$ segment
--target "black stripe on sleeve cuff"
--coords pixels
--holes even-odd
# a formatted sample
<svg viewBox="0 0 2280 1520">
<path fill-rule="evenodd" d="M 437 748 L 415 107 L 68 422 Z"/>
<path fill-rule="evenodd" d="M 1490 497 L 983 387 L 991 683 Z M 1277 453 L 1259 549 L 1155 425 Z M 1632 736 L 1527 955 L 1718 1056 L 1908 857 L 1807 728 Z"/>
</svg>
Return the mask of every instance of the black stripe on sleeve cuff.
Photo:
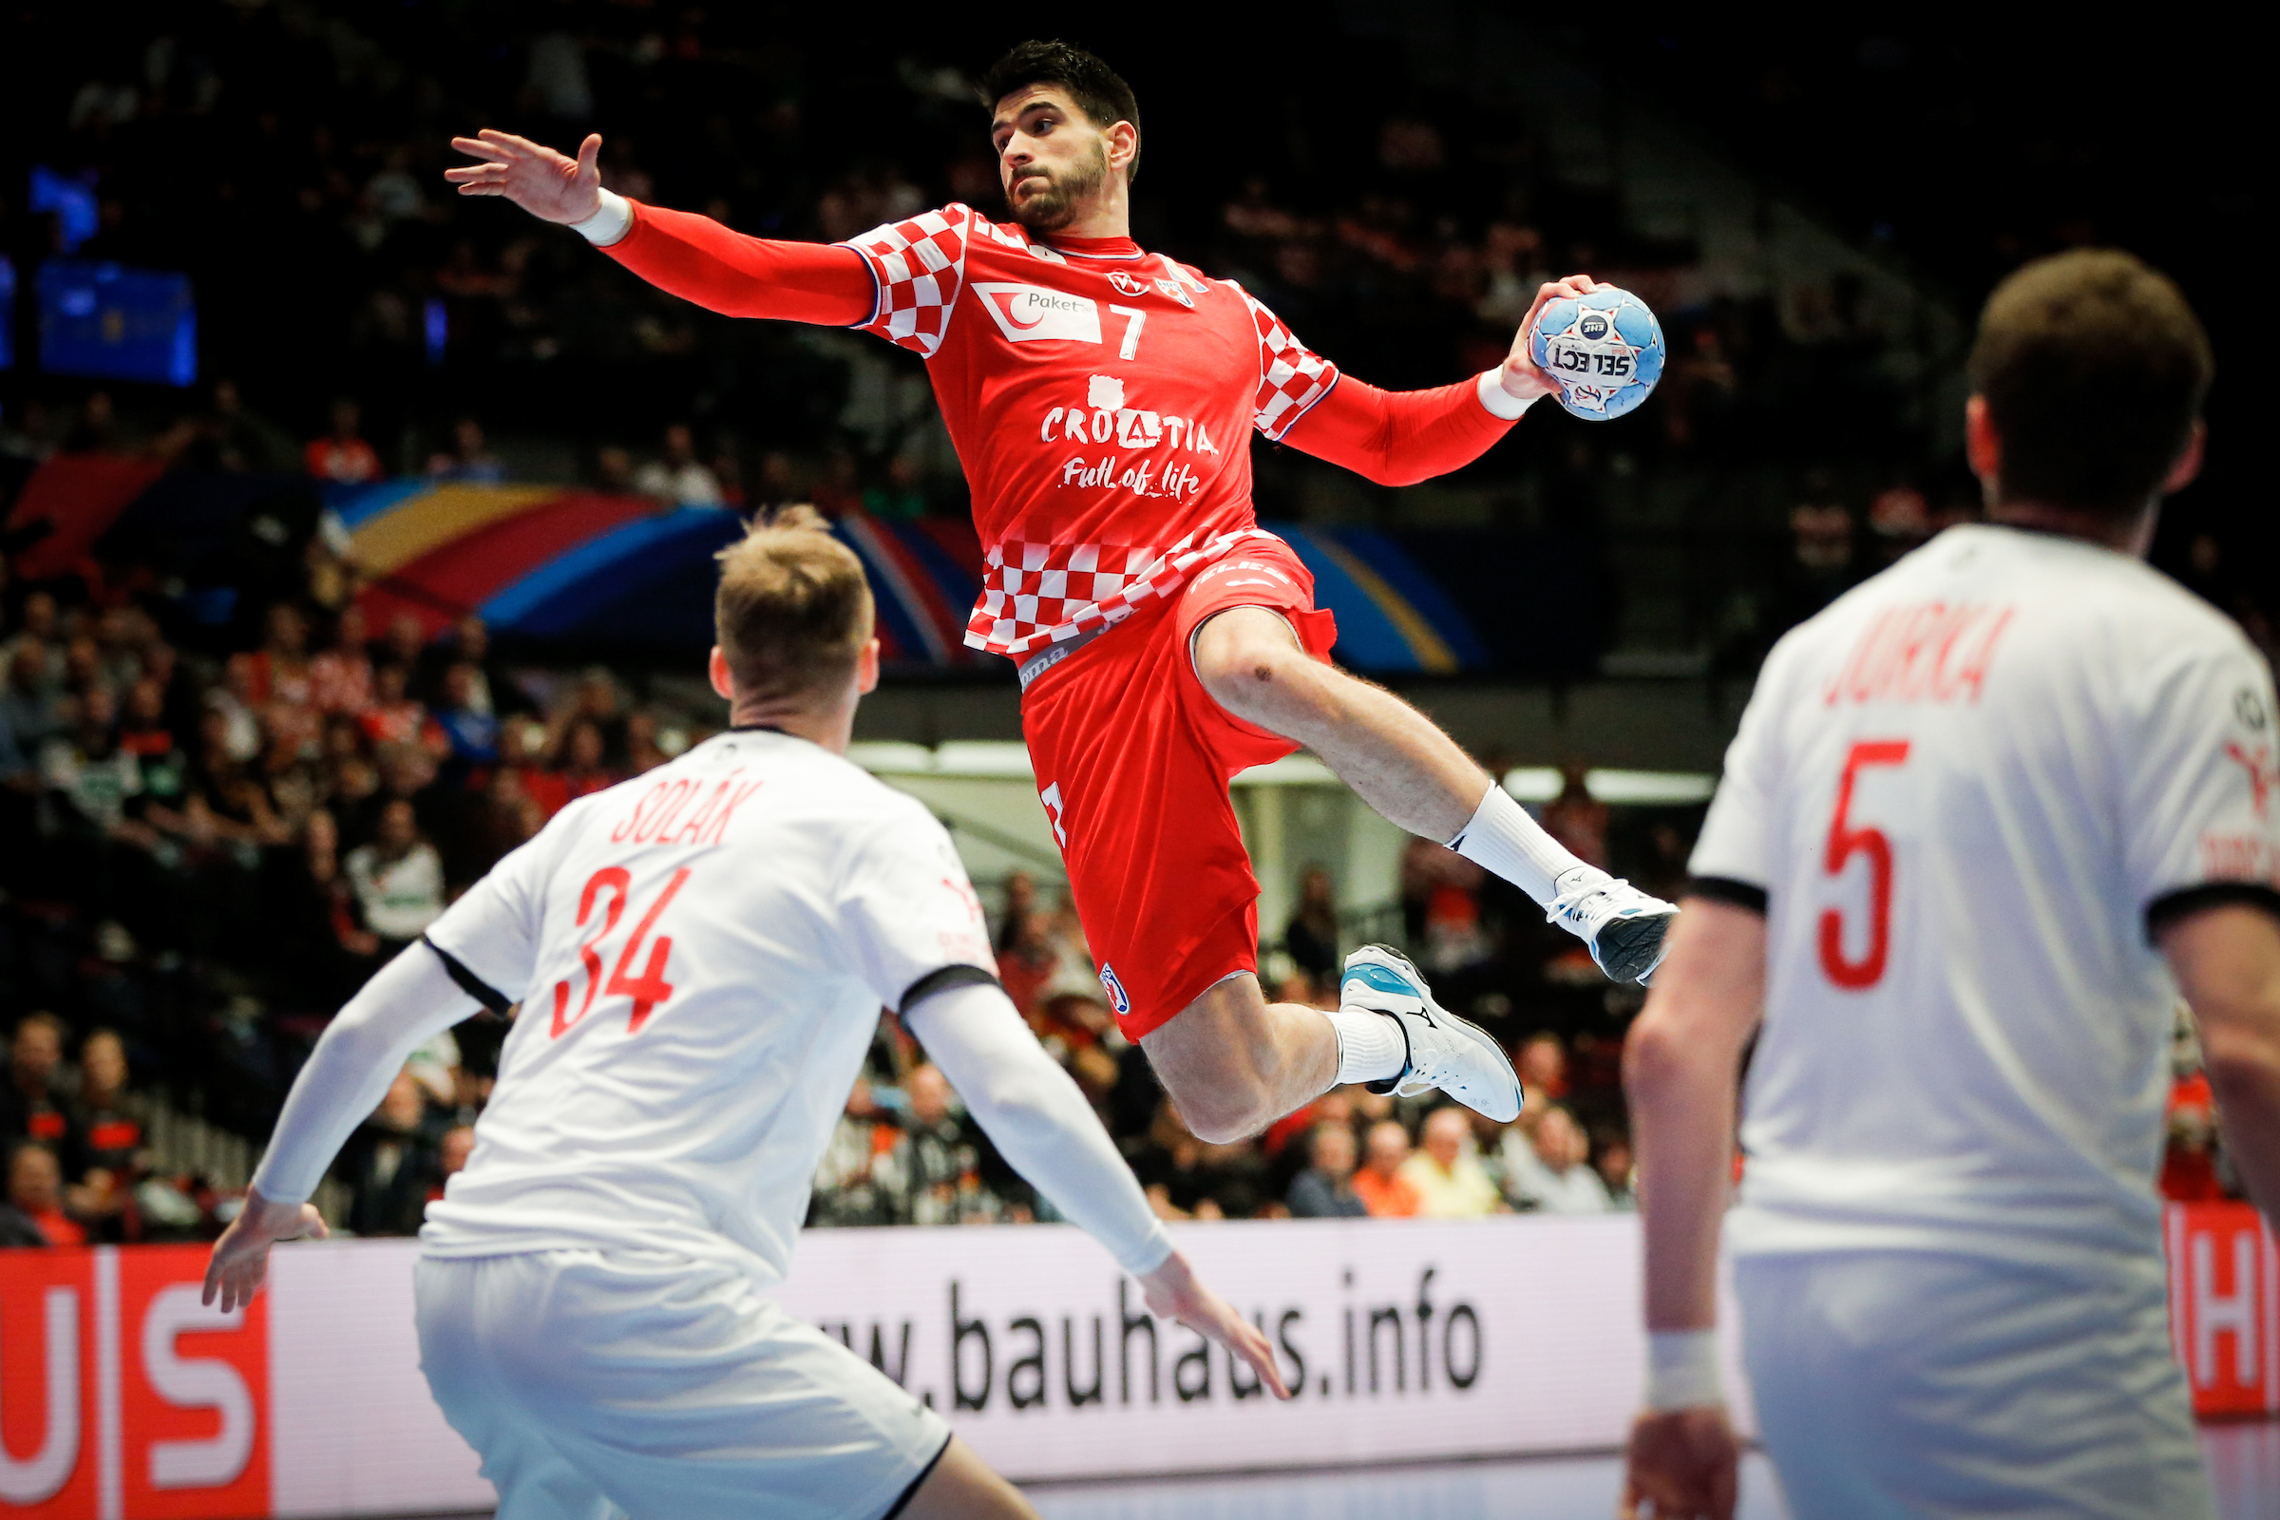
<svg viewBox="0 0 2280 1520">
<path fill-rule="evenodd" d="M 938 993 L 962 986 L 979 985 L 1000 986 L 999 979 L 991 972 L 969 964 L 953 964 L 942 967 L 919 978 L 904 993 L 897 1007 L 898 1014 L 906 1014 L 921 1001 Z"/>
<path fill-rule="evenodd" d="M 1696 876 L 1688 880 L 1681 897 L 1699 897 L 1741 908 L 1763 915 L 1767 912 L 1769 898 L 1765 888 L 1735 879 L 1712 876 Z"/>
<path fill-rule="evenodd" d="M 2149 943 L 2174 924 L 2206 908 L 2231 904 L 2258 907 L 2280 918 L 2280 892 L 2265 884 L 2250 882 L 2225 882 L 2205 884 L 2172 892 L 2154 900 L 2145 909 L 2145 927 Z"/>
<path fill-rule="evenodd" d="M 459 960 L 423 934 L 421 940 L 439 959 L 454 983 L 492 1013 L 504 1016 L 512 1006 L 512 1001 L 478 977 Z"/>
<path fill-rule="evenodd" d="M 903 1490 L 901 1495 L 885 1513 L 880 1520 L 898 1520 L 905 1512 L 920 1488 L 931 1475 L 946 1453 L 952 1437 L 945 1437 L 941 1446 L 934 1455 Z"/>
</svg>

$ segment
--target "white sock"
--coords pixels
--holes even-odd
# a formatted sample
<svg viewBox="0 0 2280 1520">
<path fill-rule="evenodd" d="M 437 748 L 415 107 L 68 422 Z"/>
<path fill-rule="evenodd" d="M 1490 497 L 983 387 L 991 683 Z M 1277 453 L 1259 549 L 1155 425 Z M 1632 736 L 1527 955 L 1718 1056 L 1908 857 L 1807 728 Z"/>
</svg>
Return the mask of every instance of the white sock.
<svg viewBox="0 0 2280 1520">
<path fill-rule="evenodd" d="M 1400 1075 L 1408 1063 L 1408 1043 L 1392 1016 L 1369 1009 L 1344 1007 L 1325 1014 L 1337 1032 L 1340 1057 L 1337 1081 L 1339 1085 L 1385 1080 Z"/>
<path fill-rule="evenodd" d="M 1472 819 L 1448 846 L 1526 893 L 1540 905 L 1548 906 L 1558 894 L 1560 879 L 1594 870 L 1560 844 L 1493 780 Z"/>
</svg>

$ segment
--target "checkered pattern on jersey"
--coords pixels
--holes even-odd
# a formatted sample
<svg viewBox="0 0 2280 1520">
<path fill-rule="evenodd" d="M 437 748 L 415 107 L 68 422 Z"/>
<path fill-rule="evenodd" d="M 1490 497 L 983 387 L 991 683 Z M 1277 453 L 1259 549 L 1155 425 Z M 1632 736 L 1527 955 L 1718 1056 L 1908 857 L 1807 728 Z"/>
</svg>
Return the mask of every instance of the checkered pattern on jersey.
<svg viewBox="0 0 2280 1520">
<path fill-rule="evenodd" d="M 1256 398 L 1255 427 L 1270 440 L 1277 440 L 1334 386 L 1340 373 L 1334 365 L 1308 350 L 1273 312 L 1244 291 L 1243 297 L 1254 319 L 1260 343 L 1260 379 Z"/>
<path fill-rule="evenodd" d="M 877 281 L 878 299 L 872 318 L 856 327 L 930 358 L 940 346 L 962 283 L 974 216 L 969 207 L 954 203 L 905 220 L 883 225 L 844 244 L 862 255 Z"/>
<path fill-rule="evenodd" d="M 1244 529 L 1196 542 L 1192 536 L 1166 549 L 1141 545 L 1031 543 L 1011 539 L 988 550 L 983 588 L 964 637 L 967 645 L 1014 658 L 1124 619 L 1150 597 L 1168 595 L 1202 567 L 1221 558 L 1245 540 L 1273 536 L 1257 529 Z"/>
</svg>

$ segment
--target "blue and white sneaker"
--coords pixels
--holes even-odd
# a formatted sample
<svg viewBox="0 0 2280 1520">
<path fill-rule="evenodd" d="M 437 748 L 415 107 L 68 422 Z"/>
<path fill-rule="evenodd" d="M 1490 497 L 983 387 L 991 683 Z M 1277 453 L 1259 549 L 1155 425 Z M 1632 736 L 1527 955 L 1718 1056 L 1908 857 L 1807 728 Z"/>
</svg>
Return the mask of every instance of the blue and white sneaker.
<svg viewBox="0 0 2280 1520">
<path fill-rule="evenodd" d="M 1523 1093 L 1515 1070 L 1499 1043 L 1488 1032 L 1440 1007 L 1433 999 L 1422 975 L 1406 956 L 1388 946 L 1372 944 L 1347 956 L 1341 981 L 1341 1004 L 1388 1015 L 1404 1033 L 1409 1057 L 1400 1076 L 1370 1085 L 1372 1090 L 1412 1096 L 1437 1089 L 1496 1122 L 1509 1122 L 1519 1115 Z"/>
<path fill-rule="evenodd" d="M 1547 918 L 1585 941 L 1596 963 L 1610 979 L 1646 985 L 1665 954 L 1665 936 L 1678 908 L 1594 867 L 1574 867 L 1556 882 L 1557 896 L 1547 908 Z"/>
</svg>

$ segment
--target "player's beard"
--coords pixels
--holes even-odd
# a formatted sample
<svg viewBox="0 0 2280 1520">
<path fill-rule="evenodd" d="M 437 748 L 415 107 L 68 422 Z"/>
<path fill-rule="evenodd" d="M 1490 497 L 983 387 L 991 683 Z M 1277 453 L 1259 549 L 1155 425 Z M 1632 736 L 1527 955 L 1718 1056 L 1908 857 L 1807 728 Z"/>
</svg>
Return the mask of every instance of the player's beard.
<svg viewBox="0 0 2280 1520">
<path fill-rule="evenodd" d="M 1032 166 L 1029 176 L 1043 176 L 1047 187 L 1016 203 L 1009 192 L 1009 203 L 1014 219 L 1032 232 L 1047 233 L 1060 230 L 1075 220 L 1081 208 L 1098 193 L 1110 171 L 1104 143 L 1096 143 L 1090 161 L 1059 173 L 1043 165 Z"/>
</svg>

